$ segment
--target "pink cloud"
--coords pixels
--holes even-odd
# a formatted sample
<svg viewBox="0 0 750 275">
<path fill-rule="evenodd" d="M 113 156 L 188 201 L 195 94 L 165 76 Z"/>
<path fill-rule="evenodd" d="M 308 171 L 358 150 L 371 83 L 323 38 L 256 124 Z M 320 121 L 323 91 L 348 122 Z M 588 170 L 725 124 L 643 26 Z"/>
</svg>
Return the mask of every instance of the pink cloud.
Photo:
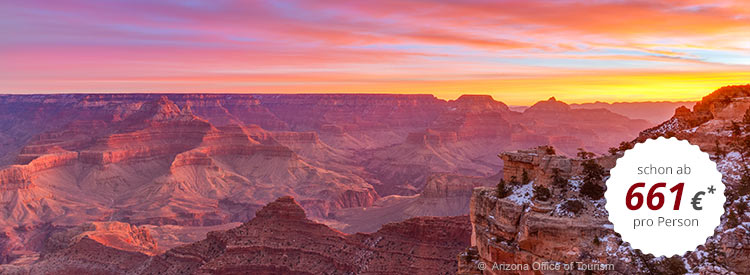
<svg viewBox="0 0 750 275">
<path fill-rule="evenodd" d="M 7 33 L 0 38 L 0 83 L 22 92 L 25 87 L 53 88 L 65 81 L 96 81 L 98 86 L 142 82 L 141 88 L 163 81 L 171 86 L 175 83 L 211 83 L 221 90 L 228 86 L 258 83 L 339 83 L 345 87 L 354 80 L 364 86 L 375 87 L 401 78 L 434 80 L 486 76 L 490 80 L 498 75 L 569 74 L 584 71 L 611 71 L 652 69 L 700 71 L 713 70 L 744 72 L 748 67 L 722 64 L 726 56 L 744 60 L 737 52 L 750 51 L 750 39 L 730 34 L 750 32 L 750 5 L 741 1 L 518 1 L 198 1 L 21 1 L 0 3 L 0 30 Z M 118 87 L 136 87 L 130 84 Z M 225 72 L 250 72 L 233 74 Z"/>
</svg>

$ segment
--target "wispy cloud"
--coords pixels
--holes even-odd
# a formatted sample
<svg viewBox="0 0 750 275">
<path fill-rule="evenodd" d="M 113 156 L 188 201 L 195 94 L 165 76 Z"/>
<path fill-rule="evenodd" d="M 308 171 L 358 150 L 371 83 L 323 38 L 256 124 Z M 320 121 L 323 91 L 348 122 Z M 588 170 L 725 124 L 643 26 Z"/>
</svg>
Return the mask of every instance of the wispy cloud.
<svg viewBox="0 0 750 275">
<path fill-rule="evenodd" d="M 68 0 L 64 1 L 3 1 L 0 5 L 0 86 L 0 92 L 46 92 L 72 91 L 87 92 L 141 90 L 161 91 L 316 92 L 320 91 L 433 93 L 451 98 L 463 93 L 491 93 L 512 103 L 526 103 L 537 98 L 522 99 L 514 93 L 552 94 L 575 101 L 600 96 L 599 100 L 616 99 L 606 88 L 619 93 L 640 92 L 637 85 L 651 85 L 654 90 L 671 86 L 671 93 L 644 93 L 629 99 L 659 99 L 682 98 L 692 87 L 702 94 L 712 87 L 741 81 L 750 71 L 750 5 L 744 1 L 660 0 L 543 1 L 539 0 L 513 1 L 320 1 L 131 1 Z M 644 82 L 641 72 L 649 72 L 665 82 L 662 86 L 654 78 Z M 603 76 L 609 81 L 590 88 L 595 76 Z M 670 85 L 674 80 L 695 85 Z"/>
</svg>

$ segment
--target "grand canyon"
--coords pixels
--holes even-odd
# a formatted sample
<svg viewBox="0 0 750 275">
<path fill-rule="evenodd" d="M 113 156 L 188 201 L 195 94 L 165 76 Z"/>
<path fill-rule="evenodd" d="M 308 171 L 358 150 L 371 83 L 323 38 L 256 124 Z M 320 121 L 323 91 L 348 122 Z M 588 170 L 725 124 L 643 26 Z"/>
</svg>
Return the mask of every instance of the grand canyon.
<svg viewBox="0 0 750 275">
<path fill-rule="evenodd" d="M 354 274 L 563 275 L 573 274 L 750 275 L 750 31 L 750 0 L 467 0 L 463 1 L 177 0 L 0 1 L 0 275 Z M 697 160 L 711 178 L 682 174 L 671 180 L 645 175 L 620 181 L 624 165 L 639 149 L 661 141 L 685 145 L 682 150 L 667 146 L 652 147 L 640 156 L 668 167 Z M 702 221 L 696 228 L 635 228 L 644 217 Z M 632 238 L 621 222 L 631 221 L 641 240 Z"/>
<path fill-rule="evenodd" d="M 551 97 L 518 111 L 487 95 L 465 95 L 447 102 L 430 95 L 336 94 L 102 94 L 0 95 L 2 226 L 0 253 L 2 274 L 409 274 L 479 274 L 477 262 L 579 261 L 614 264 L 616 274 L 648 273 L 675 274 L 686 272 L 745 273 L 749 246 L 746 210 L 747 199 L 740 174 L 741 154 L 728 147 L 717 153 L 716 139 L 727 145 L 732 137 L 723 129 L 733 121 L 741 121 L 749 105 L 750 85 L 721 88 L 698 103 L 640 103 L 651 112 L 672 112 L 663 124 L 628 117 L 612 105 L 572 106 Z M 658 136 L 675 136 L 702 145 L 702 149 L 716 155 L 732 197 L 727 213 L 734 213 L 732 224 L 724 223 L 704 247 L 681 258 L 652 258 L 630 249 L 611 228 L 602 200 L 581 196 L 581 151 L 592 152 L 596 161 L 609 170 L 620 153 L 636 142 Z M 527 179 L 509 187 L 510 197 L 495 195 L 498 181 L 510 182 Z M 537 184 L 551 190 L 550 198 L 542 201 L 535 194 Z M 553 173 L 565 179 L 562 187 L 554 180 Z"/>
</svg>

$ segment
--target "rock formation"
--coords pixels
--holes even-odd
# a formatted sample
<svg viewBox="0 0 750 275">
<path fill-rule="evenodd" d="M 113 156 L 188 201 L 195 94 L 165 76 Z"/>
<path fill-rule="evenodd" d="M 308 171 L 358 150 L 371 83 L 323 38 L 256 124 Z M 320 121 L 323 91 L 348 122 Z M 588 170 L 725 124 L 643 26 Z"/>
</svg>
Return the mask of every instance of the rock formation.
<svg viewBox="0 0 750 275">
<path fill-rule="evenodd" d="M 634 119 L 641 119 L 649 121 L 654 125 L 657 125 L 671 118 L 674 114 L 674 110 L 680 107 L 692 108 L 697 103 L 688 101 L 678 102 L 660 101 L 662 102 L 623 102 L 609 103 L 601 102 L 577 104 L 570 104 L 571 108 L 576 109 L 606 109 L 612 112 Z"/>
<path fill-rule="evenodd" d="M 505 104 L 488 96 L 468 95 L 449 101 L 438 99 L 431 95 L 331 95 L 149 94 L 73 94 L 69 95 L 0 95 L 0 200 L 4 205 L 0 222 L 0 262 L 7 263 L 41 251 L 44 239 L 53 232 L 87 223 L 117 221 L 158 229 L 162 236 L 184 236 L 168 230 L 184 231 L 193 228 L 197 232 L 251 219 L 262 206 L 280 196 L 293 195 L 312 218 L 343 228 L 361 228 L 371 232 L 384 223 L 419 215 L 455 215 L 468 213 L 468 188 L 495 183 L 503 164 L 496 156 L 499 152 L 552 143 L 559 146 L 561 152 L 571 152 L 585 144 L 589 150 L 602 152 L 625 137 L 635 136 L 638 130 L 614 125 L 639 123 L 603 110 L 584 112 L 566 109 L 563 102 L 552 102 L 563 107 L 543 112 L 544 102 L 526 114 L 511 111 Z M 365 208 L 374 210 L 362 213 L 389 218 L 365 217 L 340 225 L 350 207 L 353 213 Z M 196 236 L 166 241 L 174 245 L 186 243 Z M 403 210 L 405 214 L 384 212 Z"/>
<path fill-rule="evenodd" d="M 332 226 L 346 233 L 373 232 L 380 228 L 383 224 L 400 221 L 415 217 L 426 216 L 457 216 L 469 213 L 469 201 L 474 187 L 496 185 L 497 177 L 485 178 L 481 177 L 461 176 L 449 174 L 436 174 L 428 177 L 424 188 L 420 194 L 408 196 L 394 195 L 384 197 L 375 204 L 369 207 L 358 207 L 343 209 L 335 212 L 333 218 L 336 222 Z"/>
<path fill-rule="evenodd" d="M 562 155 L 574 156 L 579 148 L 602 153 L 606 151 L 604 144 L 610 144 L 608 148 L 617 144 L 624 139 L 634 138 L 637 133 L 651 124 L 642 120 L 632 120 L 603 109 L 572 109 L 565 103 L 552 98 L 546 101 L 542 101 L 527 109 L 521 114 L 513 112 L 503 103 L 495 101 L 490 96 L 462 96 L 456 100 L 448 102 L 449 109 L 443 112 L 432 121 L 427 130 L 409 133 L 404 143 L 367 151 L 364 155 L 366 169 L 377 177 L 382 185 L 374 185 L 380 195 L 415 195 L 422 189 L 427 175 L 431 173 L 450 173 L 474 176 L 490 177 L 503 167 L 496 155 L 501 151 L 545 145 L 554 145 Z"/>
<path fill-rule="evenodd" d="M 92 240 L 106 246 L 120 250 L 141 253 L 147 255 L 155 255 L 160 252 L 156 243 L 147 229 L 120 222 L 91 222 L 52 234 L 44 243 L 44 247 L 41 253 L 41 258 L 48 258 L 53 254 L 70 247 L 85 238 Z"/>
<path fill-rule="evenodd" d="M 469 244 L 469 222 L 467 216 L 449 217 L 421 217 L 384 225 L 379 231 L 369 234 L 344 234 L 308 219 L 302 207 L 292 197 L 282 197 L 261 208 L 252 220 L 234 229 L 210 232 L 205 239 L 195 243 L 171 249 L 162 254 L 150 257 L 142 253 L 152 248 L 148 233 L 132 226 L 121 224 L 95 224 L 69 230 L 53 236 L 49 242 L 49 249 L 39 261 L 27 266 L 6 265 L 0 267 L 2 274 L 229 274 L 238 273 L 271 274 L 450 274 L 457 270 L 455 255 Z"/>
<path fill-rule="evenodd" d="M 629 148 L 633 143 L 660 136 L 673 136 L 687 140 L 712 154 L 727 186 L 725 213 L 715 235 L 708 238 L 705 244 L 681 256 L 655 258 L 633 250 L 616 235 L 608 221 L 603 199 L 593 201 L 579 195 L 581 186 L 580 161 L 552 155 L 542 148 L 501 153 L 504 163 L 504 179 L 509 182 L 520 177 L 525 170 L 530 183 L 524 186 L 511 186 L 510 195 L 499 197 L 496 188 L 476 188 L 471 198 L 472 246 L 459 255 L 459 274 L 505 274 L 504 271 L 492 270 L 492 263 L 514 263 L 531 264 L 535 262 L 572 262 L 591 263 L 596 266 L 611 265 L 606 274 L 683 274 L 688 272 L 699 274 L 747 274 L 750 269 L 746 260 L 750 257 L 749 218 L 747 213 L 750 189 L 747 182 L 747 163 L 742 160 L 748 155 L 747 148 L 736 144 L 750 137 L 747 116 L 750 112 L 750 86 L 730 86 L 724 87 L 705 97 L 691 110 L 684 107 L 678 108 L 671 119 L 655 127 L 645 130 L 634 141 L 626 142 L 611 151 L 613 155 L 595 158 L 597 162 L 606 169 L 611 168 L 621 151 Z M 549 184 L 549 171 L 558 170 L 567 180 L 567 190 Z M 535 200 L 532 184 L 550 187 L 552 195 L 548 201 Z M 477 265 L 481 262 L 489 265 L 487 270 L 480 271 Z M 549 102 L 550 108 L 563 109 L 561 104 Z M 518 274 L 532 273 L 521 271 L 512 271 Z"/>
<path fill-rule="evenodd" d="M 607 219 L 604 199 L 593 200 L 582 194 L 582 160 L 556 155 L 551 147 L 544 146 L 529 150 L 520 150 L 499 154 L 505 163 L 503 172 L 504 180 L 511 190 L 509 195 L 500 197 L 496 187 L 483 187 L 475 188 L 470 201 L 470 216 L 472 224 L 472 246 L 459 255 L 459 274 L 535 274 L 532 265 L 542 263 L 576 263 L 608 268 L 608 274 L 628 274 L 645 272 L 632 264 L 633 259 L 639 259 L 640 255 L 622 247 L 622 242 Z M 613 166 L 617 156 L 602 156 L 592 159 L 608 170 Z M 492 269 L 494 263 L 525 266 L 530 267 L 528 271 Z M 536 198 L 537 186 L 551 190 L 548 199 Z M 566 186 L 562 187 L 552 181 L 555 174 L 566 181 Z M 479 262 L 489 265 L 484 271 L 478 269 Z M 648 263 L 659 267 L 660 262 L 652 261 Z"/>
<path fill-rule="evenodd" d="M 607 150 L 600 149 L 605 143 L 616 144 L 624 140 L 628 140 L 633 136 L 632 132 L 638 132 L 649 127 L 650 123 L 644 120 L 635 120 L 611 112 L 605 109 L 573 109 L 567 104 L 552 97 L 546 101 L 541 101 L 525 110 L 520 119 L 526 125 L 533 125 L 535 134 L 544 137 L 539 143 L 525 143 L 520 149 L 542 145 L 551 145 L 558 149 L 560 153 L 570 156 L 574 156 L 578 148 L 583 148 L 598 153 L 603 153 Z M 525 134 L 520 138 L 515 139 L 520 141 L 535 139 L 534 135 Z"/>
<path fill-rule="evenodd" d="M 616 238 L 606 217 L 584 214 L 572 217 L 550 215 L 556 209 L 549 206 L 520 203 L 511 199 L 498 199 L 491 194 L 496 191 L 491 188 L 477 188 L 471 202 L 472 240 L 478 260 L 488 263 L 529 264 L 551 261 L 565 263 L 576 262 L 621 264 L 617 255 L 607 253 L 617 249 Z M 491 271 L 485 274 L 502 274 L 507 273 L 499 270 Z M 628 273 L 629 269 L 619 269 L 619 273 Z"/>
<path fill-rule="evenodd" d="M 498 156 L 504 161 L 503 170 L 503 180 L 508 183 L 520 183 L 525 172 L 528 181 L 533 181 L 540 186 L 551 187 L 554 173 L 564 178 L 569 178 L 574 175 L 578 175 L 582 173 L 581 159 L 573 159 L 555 154 L 554 147 L 546 146 L 542 146 L 529 150 L 522 150 L 503 152 Z M 609 169 L 615 165 L 618 155 L 605 155 L 594 159 L 599 165 Z"/>
<path fill-rule="evenodd" d="M 124 274 L 139 266 L 151 256 L 159 253 L 157 245 L 151 237 L 148 230 L 124 223 L 118 222 L 94 222 L 54 233 L 44 242 L 44 247 L 38 260 L 32 264 L 24 265 L 8 265 L 0 266 L 0 273 L 7 274 Z"/>
<path fill-rule="evenodd" d="M 41 224 L 51 223 L 55 226 L 75 226 L 84 222 L 116 220 L 137 224 L 216 225 L 250 218 L 258 207 L 280 195 L 297 195 L 312 214 L 323 218 L 337 209 L 371 205 L 379 196 L 369 184 L 346 162 L 346 155 L 321 143 L 314 134 L 296 133 L 270 133 L 257 127 L 238 125 L 216 126 L 194 115 L 192 107 L 180 107 L 163 95 L 146 102 L 115 108 L 120 114 L 91 121 L 74 121 L 56 130 L 39 134 L 20 150 L 14 165 L 0 167 L 0 197 L 5 204 L 2 224 L 9 242 L 2 250 L 34 250 L 39 246 L 28 243 L 27 232 L 13 232 L 15 228 L 24 227 L 34 230 L 43 228 Z M 91 98 L 86 97 L 84 102 L 89 108 Z M 298 155 L 290 147 L 299 151 L 303 156 Z"/>
<path fill-rule="evenodd" d="M 727 145 L 730 141 L 730 127 L 732 123 L 742 121 L 750 105 L 750 85 L 743 86 L 730 86 L 721 88 L 705 97 L 694 106 L 693 110 L 683 107 L 676 109 L 673 117 L 659 125 L 644 131 L 639 136 L 637 141 L 660 136 L 673 136 L 683 139 L 688 139 L 692 143 L 700 146 L 702 150 L 712 152 L 716 150 L 716 143 Z"/>
<path fill-rule="evenodd" d="M 750 267 L 746 259 L 750 258 L 750 238 L 748 234 L 750 221 L 747 211 L 750 198 L 746 158 L 748 154 L 746 144 L 750 131 L 748 124 L 750 117 L 750 85 L 723 87 L 706 96 L 690 110 L 686 108 L 678 108 L 671 119 L 657 126 L 642 132 L 635 142 L 660 136 L 672 136 L 689 141 L 712 155 L 727 187 L 726 196 L 725 213 L 715 235 L 708 238 L 707 243 L 694 252 L 684 255 L 685 259 L 696 272 L 735 272 L 739 274 L 748 274 Z"/>
<path fill-rule="evenodd" d="M 457 267 L 450 252 L 460 251 L 462 244 L 468 243 L 467 217 L 443 218 L 419 218 L 386 225 L 379 231 L 371 234 L 347 235 L 307 219 L 302 208 L 291 197 L 282 197 L 261 209 L 253 220 L 237 228 L 224 232 L 211 232 L 205 240 L 194 244 L 172 249 L 148 262 L 142 269 L 144 274 L 221 274 L 239 271 L 267 273 L 324 274 L 373 273 L 405 274 L 415 270 L 422 274 L 452 272 Z"/>
</svg>

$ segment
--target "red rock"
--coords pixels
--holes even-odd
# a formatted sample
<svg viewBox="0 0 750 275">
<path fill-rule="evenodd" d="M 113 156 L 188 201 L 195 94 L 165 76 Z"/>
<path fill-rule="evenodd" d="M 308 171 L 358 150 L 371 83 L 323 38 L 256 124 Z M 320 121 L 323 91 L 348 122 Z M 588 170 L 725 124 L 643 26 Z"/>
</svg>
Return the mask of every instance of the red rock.
<svg viewBox="0 0 750 275">
<path fill-rule="evenodd" d="M 561 101 L 557 101 L 555 97 L 551 97 L 546 101 L 540 101 L 530 107 L 524 111 L 525 114 L 542 115 L 554 115 L 560 113 L 565 113 L 571 110 L 570 106 L 565 103 Z"/>
<path fill-rule="evenodd" d="M 686 107 L 691 108 L 697 103 L 693 101 L 672 102 L 668 101 L 661 101 L 659 102 L 621 102 L 609 103 L 601 102 L 577 104 L 570 104 L 570 107 L 574 109 L 606 109 L 612 112 L 634 119 L 643 119 L 652 123 L 652 125 L 656 125 L 671 118 L 673 114 L 673 110 L 680 107 Z"/>
<path fill-rule="evenodd" d="M 52 234 L 45 242 L 44 248 L 41 254 L 41 258 L 48 258 L 52 255 L 71 246 L 85 238 L 95 241 L 105 246 L 125 251 L 142 253 L 148 255 L 155 255 L 159 253 L 156 243 L 147 229 L 124 223 L 118 222 L 92 222 Z"/>
<path fill-rule="evenodd" d="M 557 100 L 553 97 L 546 101 L 541 101 L 524 111 L 521 119 L 527 127 L 525 132 L 513 137 L 514 141 L 526 143 L 516 148 L 526 148 L 536 146 L 553 144 L 559 152 L 573 157 L 581 146 L 590 151 L 601 154 L 606 153 L 607 148 L 616 146 L 622 141 L 636 137 L 641 130 L 648 128 L 651 124 L 644 120 L 631 119 L 604 109 L 573 109 L 565 103 Z M 535 143 L 530 143 L 529 140 L 535 140 Z"/>
<path fill-rule="evenodd" d="M 659 125 L 643 131 L 635 140 L 641 142 L 649 138 L 654 138 L 660 136 L 675 136 L 681 139 L 688 139 L 692 143 L 700 146 L 703 151 L 713 152 L 716 148 L 716 143 L 723 144 L 730 144 L 730 139 L 728 135 L 720 134 L 728 130 L 733 121 L 741 121 L 746 111 L 750 106 L 750 85 L 743 85 L 739 86 L 729 86 L 723 87 L 706 96 L 694 106 L 692 111 L 685 107 L 677 108 L 672 118 Z M 695 130 L 686 131 L 692 128 Z"/>
<path fill-rule="evenodd" d="M 726 156 L 716 155 L 717 167 L 723 172 L 729 200 L 726 206 L 728 212 L 739 213 L 735 222 L 722 221 L 714 236 L 708 238 L 705 245 L 699 246 L 695 251 L 674 258 L 675 264 L 664 264 L 665 260 L 642 256 L 616 236 L 606 221 L 606 212 L 596 212 L 602 209 L 601 201 L 592 201 L 579 197 L 567 191 L 557 190 L 547 182 L 551 168 L 560 169 L 561 173 L 570 176 L 581 175 L 580 160 L 548 155 L 539 150 L 521 150 L 501 154 L 505 162 L 504 177 L 519 177 L 519 171 L 527 170 L 530 179 L 540 184 L 549 186 L 553 194 L 558 194 L 581 201 L 584 206 L 581 213 L 560 214 L 561 198 L 554 196 L 547 202 L 532 199 L 524 200 L 517 197 L 497 198 L 495 188 L 476 188 L 471 200 L 472 246 L 459 256 L 459 274 L 504 274 L 499 271 L 488 270 L 481 272 L 476 268 L 479 262 L 521 263 L 528 264 L 547 261 L 564 262 L 576 261 L 614 264 L 614 273 L 631 274 L 650 274 L 674 272 L 683 267 L 689 272 L 704 274 L 745 274 L 748 267 L 746 259 L 750 252 L 747 226 L 748 216 L 741 213 L 747 208 L 747 201 L 737 194 L 740 186 L 737 168 L 743 165 L 737 151 Z M 717 142 L 721 145 L 732 138 L 727 128 L 734 121 L 741 121 L 750 106 L 750 86 L 723 87 L 705 98 L 691 110 L 683 107 L 677 109 L 673 118 L 653 128 L 643 131 L 632 143 L 659 136 L 675 136 L 701 146 L 704 151 L 715 152 Z M 606 169 L 614 166 L 618 154 L 594 159 Z M 724 150 L 733 150 L 730 146 Z"/>
<path fill-rule="evenodd" d="M 456 216 L 466 214 L 469 210 L 469 202 L 473 188 L 480 186 L 488 186 L 496 184 L 497 180 L 479 177 L 464 176 L 449 174 L 433 174 L 426 180 L 426 184 L 421 193 L 413 196 L 404 196 L 394 195 L 385 197 L 379 200 L 373 205 L 369 207 L 360 207 L 346 208 L 335 212 L 334 219 L 342 224 L 337 223 L 332 226 L 344 232 L 350 233 L 363 232 L 373 232 L 379 229 L 384 224 L 406 220 L 414 217 L 427 216 Z"/>
<path fill-rule="evenodd" d="M 580 145 L 576 140 L 584 140 L 589 149 L 604 151 L 633 130 L 620 125 L 635 122 L 601 111 L 554 110 L 548 115 L 532 116 L 510 111 L 506 105 L 487 96 L 463 96 L 453 101 L 440 100 L 430 95 L 237 95 L 203 94 L 77 94 L 58 95 L 0 96 L 0 123 L 4 131 L 0 136 L 0 198 L 6 202 L 7 215 L 2 224 L 9 240 L 3 250 L 38 248 L 20 228 L 27 228 L 39 237 L 48 233 L 41 224 L 66 227 L 92 221 L 117 220 L 138 224 L 213 225 L 245 220 L 254 216 L 256 209 L 279 196 L 294 195 L 312 218 L 331 219 L 341 209 L 371 207 L 383 196 L 394 194 L 413 196 L 425 194 L 424 198 L 400 201 L 409 214 L 450 213 L 449 209 L 465 211 L 467 196 L 448 196 L 459 189 L 432 189 L 435 179 L 454 182 L 494 176 L 503 167 L 496 154 L 503 151 L 552 142 L 569 151 Z M 456 178 L 433 176 L 436 172 L 454 174 Z M 375 224 L 390 219 L 368 218 Z M 391 219 L 400 213 L 384 213 Z M 558 124 L 569 119 L 577 124 Z"/>
<path fill-rule="evenodd" d="M 747 225 L 750 221 L 746 212 L 748 201 L 741 198 L 743 168 L 747 166 L 736 147 L 729 145 L 738 141 L 736 134 L 747 137 L 747 129 L 740 127 L 738 133 L 733 133 L 733 124 L 743 121 L 750 106 L 750 85 L 723 87 L 706 96 L 694 106 L 692 111 L 685 108 L 678 108 L 671 119 L 657 126 L 642 132 L 639 137 L 630 143 L 641 142 L 647 139 L 663 136 L 680 138 L 701 147 L 703 151 L 710 153 L 717 163 L 717 167 L 722 174 L 728 200 L 722 222 L 714 236 L 708 238 L 706 244 L 698 247 L 695 252 L 688 254 L 683 260 L 697 273 L 746 273 L 750 266 L 746 260 L 750 255 L 750 242 Z M 733 223 L 728 221 L 729 212 L 737 217 Z"/>
<path fill-rule="evenodd" d="M 126 274 L 148 259 L 147 255 L 140 253 L 121 250 L 114 248 L 108 246 L 90 238 L 84 237 L 70 246 L 47 256 L 44 260 L 36 263 L 30 267 L 28 274 L 68 274 L 72 275 L 85 274 Z"/>
<path fill-rule="evenodd" d="M 291 197 L 283 197 L 259 210 L 255 218 L 239 227 L 225 232 L 213 232 L 203 241 L 170 250 L 146 263 L 142 270 L 148 274 L 206 273 L 215 274 L 224 274 L 241 271 L 252 271 L 260 274 L 277 272 L 307 274 L 385 273 L 390 274 L 416 273 L 421 274 L 451 273 L 456 271 L 455 253 L 468 243 L 467 217 L 437 218 L 418 218 L 386 225 L 376 233 L 347 235 L 306 219 L 301 207 Z"/>
</svg>

